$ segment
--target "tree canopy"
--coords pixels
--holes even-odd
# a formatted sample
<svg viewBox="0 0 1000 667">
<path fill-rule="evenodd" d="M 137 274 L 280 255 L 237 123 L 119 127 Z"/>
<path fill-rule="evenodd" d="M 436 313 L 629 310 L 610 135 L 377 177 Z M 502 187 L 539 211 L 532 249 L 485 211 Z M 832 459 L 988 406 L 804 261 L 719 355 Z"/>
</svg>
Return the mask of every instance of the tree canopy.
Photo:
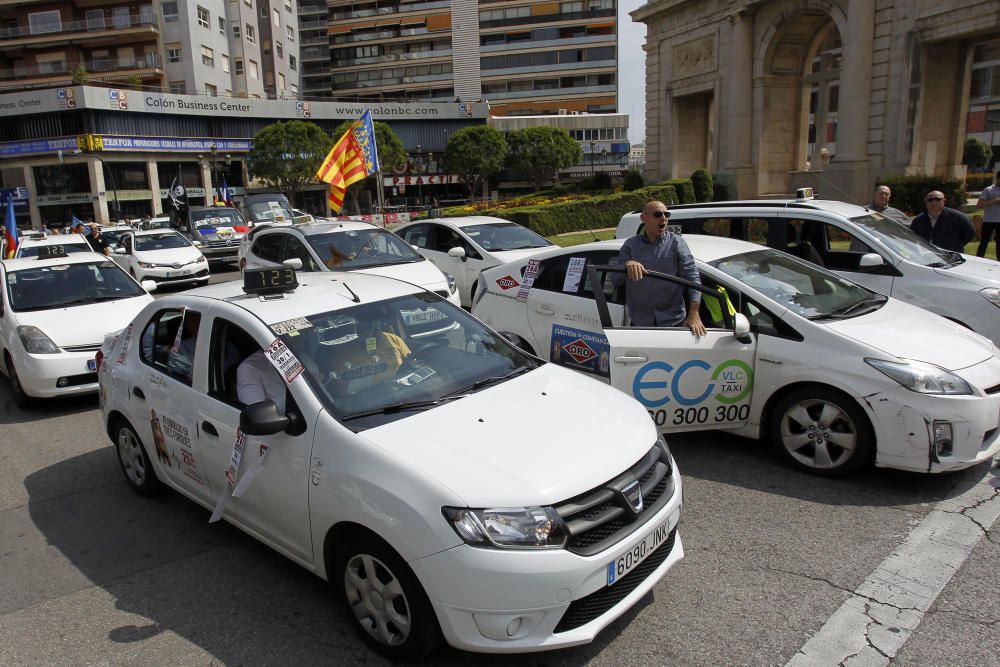
<svg viewBox="0 0 1000 667">
<path fill-rule="evenodd" d="M 289 120 L 268 125 L 255 135 L 252 147 L 247 156 L 248 170 L 251 176 L 264 182 L 267 186 L 275 188 L 292 198 L 308 185 L 315 183 L 315 173 L 333 145 L 333 140 L 315 123 L 299 120 Z"/>
<path fill-rule="evenodd" d="M 976 170 L 981 170 L 987 168 L 993 156 L 992 147 L 984 141 L 973 137 L 966 138 L 963 157 L 963 163 Z"/>
<path fill-rule="evenodd" d="M 540 185 L 551 179 L 555 179 L 559 170 L 569 167 L 580 162 L 582 157 L 582 150 L 578 142 L 573 139 L 565 129 L 548 126 L 535 126 L 509 132 L 507 139 L 509 146 L 511 163 L 515 170 L 532 182 Z"/>
<path fill-rule="evenodd" d="M 499 131 L 485 125 L 476 125 L 463 128 L 449 137 L 444 158 L 449 170 L 461 176 L 472 197 L 481 192 L 484 183 L 502 170 L 507 153 L 507 142 Z"/>
</svg>

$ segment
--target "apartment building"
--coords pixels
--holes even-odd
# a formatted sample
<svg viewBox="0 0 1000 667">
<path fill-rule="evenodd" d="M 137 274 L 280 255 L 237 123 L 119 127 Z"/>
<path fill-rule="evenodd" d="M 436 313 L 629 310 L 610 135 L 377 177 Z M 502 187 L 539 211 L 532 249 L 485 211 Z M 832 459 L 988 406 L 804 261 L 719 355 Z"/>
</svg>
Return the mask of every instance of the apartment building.
<svg viewBox="0 0 1000 667">
<path fill-rule="evenodd" d="M 143 4 L 125 4 L 87 0 L 56 2 L 14 2 L 0 1 L 0 90 L 10 91 L 87 83 L 134 89 L 166 91 L 178 94 L 224 95 L 246 97 L 294 97 L 298 95 L 298 15 L 294 0 L 160 0 Z"/>
<path fill-rule="evenodd" d="M 615 112 L 617 83 L 617 0 L 578 0 L 558 2 L 535 0 L 374 0 L 363 2 L 344 0 L 302 0 L 300 29 L 309 31 L 303 46 L 302 93 L 311 97 L 332 97 L 364 101 L 418 99 L 457 99 L 461 101 L 489 100 L 492 115 L 555 115 L 573 112 Z"/>
</svg>

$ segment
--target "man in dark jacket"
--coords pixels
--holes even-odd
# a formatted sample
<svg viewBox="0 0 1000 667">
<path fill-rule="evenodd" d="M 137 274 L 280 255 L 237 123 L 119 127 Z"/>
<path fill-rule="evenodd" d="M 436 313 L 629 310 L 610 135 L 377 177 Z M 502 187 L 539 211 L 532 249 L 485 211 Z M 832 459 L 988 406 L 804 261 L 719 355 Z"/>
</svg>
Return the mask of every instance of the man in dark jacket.
<svg viewBox="0 0 1000 667">
<path fill-rule="evenodd" d="M 933 244 L 941 248 L 964 253 L 966 244 L 973 240 L 975 236 L 975 229 L 970 219 L 960 211 L 944 206 L 945 197 L 941 191 L 931 191 L 925 197 L 926 211 L 915 217 L 911 223 L 911 227 L 913 231 Z"/>
</svg>

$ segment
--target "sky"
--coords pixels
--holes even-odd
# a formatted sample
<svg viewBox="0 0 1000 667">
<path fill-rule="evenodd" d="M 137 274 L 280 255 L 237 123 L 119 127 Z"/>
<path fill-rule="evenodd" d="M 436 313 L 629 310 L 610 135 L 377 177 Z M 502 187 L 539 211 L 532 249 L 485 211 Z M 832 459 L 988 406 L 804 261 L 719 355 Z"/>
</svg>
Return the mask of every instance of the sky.
<svg viewBox="0 0 1000 667">
<path fill-rule="evenodd" d="M 618 112 L 630 114 L 629 129 L 629 143 L 645 143 L 645 55 L 642 47 L 646 40 L 646 24 L 633 22 L 628 13 L 645 4 L 645 0 L 619 0 L 618 6 L 619 54 L 618 101 Z"/>
</svg>

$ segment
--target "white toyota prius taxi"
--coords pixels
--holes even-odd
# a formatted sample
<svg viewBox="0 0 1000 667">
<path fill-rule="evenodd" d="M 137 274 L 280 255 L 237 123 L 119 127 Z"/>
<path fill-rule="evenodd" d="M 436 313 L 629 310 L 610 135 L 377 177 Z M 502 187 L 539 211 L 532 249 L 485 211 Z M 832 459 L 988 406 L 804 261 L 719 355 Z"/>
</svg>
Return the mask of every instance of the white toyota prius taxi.
<svg viewBox="0 0 1000 667">
<path fill-rule="evenodd" d="M 930 473 L 959 469 L 990 459 L 1000 448 L 1000 358 L 991 341 L 939 316 L 866 289 L 813 264 L 775 250 L 739 240 L 703 235 L 684 236 L 694 256 L 703 286 L 701 317 L 709 332 L 698 340 L 686 328 L 660 329 L 627 326 L 626 315 L 627 284 L 623 268 L 606 266 L 616 261 L 622 239 L 542 252 L 533 258 L 484 272 L 472 312 L 525 350 L 603 380 L 641 401 L 662 432 L 724 428 L 754 439 L 768 434 L 776 450 L 791 464 L 815 474 L 844 475 L 874 459 L 875 465 Z M 658 273 L 644 279 L 669 283 L 684 282 Z"/>
<path fill-rule="evenodd" d="M 93 392 L 97 391 L 97 378 L 94 357 L 108 331 L 118 330 L 130 321 L 142 307 L 153 300 L 145 290 L 109 259 L 96 253 L 83 252 L 68 254 L 58 245 L 42 246 L 40 257 L 0 261 L 0 366 L 10 382 L 15 399 L 24 408 L 34 399 Z"/>
<path fill-rule="evenodd" d="M 296 273 L 290 268 L 246 270 L 243 285 L 231 282 L 161 298 L 143 310 L 124 330 L 108 336 L 98 357 L 102 414 L 127 480 L 139 495 L 152 495 L 164 484 L 197 502 L 331 583 L 364 640 L 393 659 L 425 656 L 443 640 L 460 649 L 488 652 L 523 652 L 584 644 L 652 589 L 684 553 L 678 531 L 682 481 L 664 440 L 636 400 L 586 377 L 524 354 L 457 306 L 408 282 L 366 274 Z M 415 339 L 408 330 L 404 313 L 434 307 L 442 320 L 454 322 L 443 335 Z"/>
<path fill-rule="evenodd" d="M 138 280 L 151 280 L 159 284 L 170 284 L 193 283 L 204 285 L 209 282 L 209 264 L 202 252 L 189 240 L 174 230 L 154 229 L 123 233 L 111 257 Z"/>
</svg>

